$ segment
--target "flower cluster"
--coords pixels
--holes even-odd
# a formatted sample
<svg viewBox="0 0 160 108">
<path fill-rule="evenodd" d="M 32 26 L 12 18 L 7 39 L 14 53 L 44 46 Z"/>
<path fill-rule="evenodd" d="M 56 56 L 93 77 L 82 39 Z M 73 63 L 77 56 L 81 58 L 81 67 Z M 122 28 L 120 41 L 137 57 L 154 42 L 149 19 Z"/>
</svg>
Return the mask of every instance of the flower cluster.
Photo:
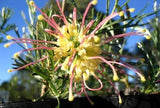
<svg viewBox="0 0 160 108">
<path fill-rule="evenodd" d="M 68 74 L 70 79 L 69 86 L 69 98 L 68 96 L 69 101 L 73 101 L 74 97 L 73 92 L 73 82 L 76 89 L 76 83 L 81 83 L 81 91 L 79 92 L 75 90 L 76 93 L 80 94 L 84 92 L 86 95 L 89 101 L 92 103 L 87 94 L 86 88 L 87 89 L 93 91 L 97 91 L 102 89 L 103 88 L 103 84 L 100 78 L 96 75 L 98 74 L 102 77 L 106 78 L 112 86 L 113 86 L 117 93 L 119 98 L 119 103 L 123 103 L 122 102 L 119 92 L 114 86 L 110 79 L 106 76 L 104 74 L 102 70 L 104 66 L 103 65 L 105 64 L 109 66 L 113 72 L 113 78 L 114 82 L 119 80 L 118 72 L 117 74 L 117 69 L 114 65 L 114 64 L 119 65 L 122 67 L 130 69 L 135 71 L 140 78 L 143 83 L 145 81 L 145 77 L 138 71 L 133 68 L 128 64 L 120 61 L 113 58 L 109 58 L 109 59 L 102 56 L 104 53 L 107 54 L 112 54 L 103 50 L 102 51 L 101 46 L 105 45 L 111 41 L 115 40 L 118 38 L 122 38 L 124 37 L 137 35 L 146 37 L 148 40 L 150 37 L 144 34 L 145 30 L 141 31 L 135 31 L 128 33 L 120 34 L 113 36 L 111 36 L 105 39 L 101 39 L 96 33 L 102 26 L 104 24 L 113 18 L 117 16 L 123 16 L 126 11 L 132 12 L 135 10 L 132 8 L 122 11 L 113 13 L 104 19 L 91 31 L 90 29 L 93 25 L 95 21 L 94 19 L 92 20 L 87 24 L 85 22 L 86 17 L 89 9 L 90 9 L 91 5 L 95 5 L 97 2 L 97 0 L 94 0 L 89 3 L 83 15 L 82 21 L 78 23 L 77 19 L 76 8 L 73 9 L 72 20 L 73 21 L 69 21 L 64 14 L 58 0 L 56 0 L 58 6 L 60 11 L 60 15 L 55 14 L 50 17 L 49 17 L 40 9 L 39 9 L 33 1 L 30 1 L 30 5 L 35 7 L 42 14 L 38 16 L 38 20 L 44 20 L 54 29 L 48 29 L 44 28 L 44 31 L 52 36 L 57 39 L 55 41 L 45 40 L 38 40 L 22 38 L 15 38 L 9 35 L 7 37 L 8 40 L 12 40 L 14 41 L 8 43 L 3 47 L 8 47 L 12 44 L 17 43 L 25 43 L 33 45 L 36 45 L 36 47 L 25 49 L 21 51 L 14 54 L 15 59 L 18 56 L 22 53 L 26 51 L 30 51 L 43 49 L 46 50 L 50 50 L 54 52 L 54 55 L 52 60 L 56 62 L 54 66 L 54 71 L 60 70 L 63 71 Z M 46 54 L 46 56 L 44 56 L 40 59 L 13 70 L 9 69 L 8 71 L 10 72 L 19 70 L 27 67 L 28 66 L 35 64 L 49 58 L 50 54 Z M 91 88 L 87 85 L 86 81 L 89 80 L 90 76 L 93 76 L 99 82 L 100 86 L 97 88 Z M 63 21 L 64 24 L 60 26 L 55 20 L 55 18 L 58 18 Z"/>
</svg>

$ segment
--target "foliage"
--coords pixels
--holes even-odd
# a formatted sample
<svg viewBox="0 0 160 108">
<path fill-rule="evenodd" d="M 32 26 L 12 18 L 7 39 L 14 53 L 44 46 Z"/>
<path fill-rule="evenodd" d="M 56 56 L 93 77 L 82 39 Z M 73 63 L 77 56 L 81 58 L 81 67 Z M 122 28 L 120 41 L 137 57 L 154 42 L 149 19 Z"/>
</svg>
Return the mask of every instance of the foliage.
<svg viewBox="0 0 160 108">
<path fill-rule="evenodd" d="M 5 34 L 6 36 L 6 32 L 7 32 L 14 29 L 15 27 L 15 25 L 13 24 L 7 24 L 9 19 L 10 19 L 13 13 L 12 12 L 9 8 L 7 8 L 3 7 L 1 12 L 0 13 L 0 34 L 1 38 L 0 36 L 0 42 L 4 41 L 3 36 L 2 38 L 2 34 Z"/>
<path fill-rule="evenodd" d="M 149 22 L 148 27 L 149 32 L 152 37 L 153 38 L 149 41 L 145 41 L 142 43 L 138 43 L 139 45 L 139 49 L 137 49 L 137 54 L 143 56 L 145 59 L 145 63 L 144 61 L 145 65 L 142 68 L 142 70 L 145 72 L 146 78 L 147 76 L 148 80 L 145 84 L 143 89 L 142 90 L 146 93 L 148 93 L 159 92 L 158 87 L 157 89 L 159 83 L 160 71 L 160 51 L 159 53 L 160 47 L 159 48 L 160 42 L 160 36 L 159 32 L 160 34 L 160 29 L 158 25 L 160 24 L 160 19 L 157 13 L 156 17 Z"/>
</svg>

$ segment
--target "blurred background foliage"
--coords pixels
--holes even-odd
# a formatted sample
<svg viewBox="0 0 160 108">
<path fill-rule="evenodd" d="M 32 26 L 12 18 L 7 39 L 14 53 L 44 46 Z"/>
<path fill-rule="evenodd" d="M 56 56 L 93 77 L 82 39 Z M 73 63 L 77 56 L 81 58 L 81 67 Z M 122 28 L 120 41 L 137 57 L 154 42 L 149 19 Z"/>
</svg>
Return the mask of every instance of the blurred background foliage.
<svg viewBox="0 0 160 108">
<path fill-rule="evenodd" d="M 6 34 L 6 32 L 10 31 L 14 29 L 15 29 L 15 24 L 8 24 L 9 19 L 12 17 L 13 13 L 11 9 L 3 7 L 1 11 L 0 12 L 0 43 L 5 41 L 4 38 L 4 34 Z"/>
<path fill-rule="evenodd" d="M 158 92 L 156 84 L 158 83 L 157 80 L 160 79 L 160 44 L 160 29 L 158 26 L 160 23 L 160 19 L 159 14 L 160 13 L 156 14 L 155 18 L 151 19 L 150 22 L 145 24 L 140 22 L 142 19 L 155 13 L 157 12 L 150 13 L 144 14 L 146 15 L 141 15 L 141 11 L 138 15 L 131 17 L 130 13 L 127 13 L 127 17 L 122 17 L 121 19 L 117 20 L 111 20 L 111 21 L 107 23 L 109 24 L 102 29 L 104 30 L 99 31 L 98 34 L 102 34 L 107 36 L 111 36 L 113 34 L 118 34 L 126 32 L 125 30 L 130 27 L 141 27 L 144 25 L 146 26 L 150 33 L 152 38 L 151 40 L 145 40 L 142 42 L 138 44 L 141 44 L 137 48 L 135 52 L 130 52 L 126 49 L 123 49 L 123 48 L 125 44 L 126 40 L 123 39 L 112 42 L 114 43 L 109 43 L 109 46 L 106 46 L 110 53 L 111 52 L 119 54 L 123 54 L 123 55 L 140 57 L 145 59 L 144 63 L 140 62 L 126 61 L 128 62 L 136 67 L 138 67 L 145 75 L 147 79 L 147 80 L 142 86 L 141 92 L 144 93 Z M 19 71 L 13 76 L 9 82 L 3 82 L 0 87 L 0 91 L 1 90 L 9 91 L 10 95 L 9 101 L 16 101 L 31 100 L 40 97 L 41 87 L 42 85 L 44 85 L 34 78 L 33 73 L 28 70 L 23 70 Z M 3 38 L 3 34 L 5 34 L 9 31 L 15 29 L 15 24 L 7 24 L 7 21 L 11 18 L 12 14 L 11 10 L 7 8 L 8 9 L 3 9 L 0 15 L 0 32 L 0 41 L 6 42 Z M 82 14 L 85 10 L 87 5 L 90 2 L 87 0 L 83 0 L 83 2 L 79 0 L 66 0 L 65 7 L 65 13 L 68 17 L 73 10 L 73 8 L 75 5 L 78 9 L 79 16 L 79 20 L 81 20 Z M 92 9 L 90 10 L 87 18 L 89 19 L 98 17 L 97 18 L 96 23 L 100 22 L 100 21 L 108 15 L 109 15 L 109 8 L 106 10 L 108 10 L 106 14 L 96 11 L 98 10 Z M 50 0 L 47 4 L 42 10 L 49 14 L 53 14 L 59 12 L 57 5 L 55 0 Z M 102 91 L 96 93 L 99 94 L 113 93 L 112 89 L 110 85 L 107 81 L 102 79 L 102 82 L 105 82 L 105 86 Z M 40 32 L 42 28 L 49 28 L 46 22 L 36 22 L 31 24 L 33 24 L 33 26 L 29 26 L 29 29 L 33 29 L 38 24 L 43 23 L 43 26 L 39 27 L 39 31 L 42 36 L 42 32 Z M 130 87 L 135 88 L 134 83 L 128 82 L 126 77 L 123 77 L 124 81 L 121 82 L 121 88 L 124 90 L 129 83 L 130 83 Z M 26 56 L 21 56 L 27 63 L 31 62 L 33 57 L 30 57 L 28 54 L 29 58 Z M 130 7 L 126 4 L 130 1 L 128 0 L 124 5 L 120 6 L 116 5 L 117 9 L 128 8 Z M 90 82 L 86 82 L 90 85 L 93 86 L 93 82 L 94 80 L 91 79 Z M 107 0 L 107 5 L 109 5 L 109 0 Z M 96 82 L 97 84 L 94 84 L 95 85 L 99 85 L 98 82 Z M 116 57 L 120 59 L 122 58 L 120 57 Z M 17 63 L 13 65 L 17 66 Z M 49 12 L 48 11 L 48 10 L 53 10 Z M 106 48 L 105 46 L 104 49 Z"/>
<path fill-rule="evenodd" d="M 146 40 L 143 42 L 139 43 L 137 50 L 136 52 L 135 50 L 135 54 L 143 57 L 144 59 L 145 57 L 145 61 L 143 66 L 141 66 L 141 70 L 145 73 L 146 77 L 148 80 L 145 82 L 142 90 L 146 93 L 150 93 L 158 91 L 159 93 L 160 89 L 157 87 L 160 86 L 160 81 L 159 83 L 160 75 L 160 30 L 159 26 L 160 22 L 160 17 L 158 13 L 157 14 L 155 18 L 150 20 L 148 25 L 147 26 L 150 33 L 152 37 L 152 39 L 148 41 Z"/>
<path fill-rule="evenodd" d="M 22 71 L 18 71 L 15 75 L 13 75 L 9 82 L 3 82 L 0 87 L 0 90 L 3 91 L 8 91 L 9 93 L 9 101 L 15 101 L 13 102 L 19 101 L 23 101 L 30 100 L 40 97 L 40 93 L 39 95 L 41 88 L 41 83 L 31 76 L 27 70 L 20 70 Z"/>
</svg>

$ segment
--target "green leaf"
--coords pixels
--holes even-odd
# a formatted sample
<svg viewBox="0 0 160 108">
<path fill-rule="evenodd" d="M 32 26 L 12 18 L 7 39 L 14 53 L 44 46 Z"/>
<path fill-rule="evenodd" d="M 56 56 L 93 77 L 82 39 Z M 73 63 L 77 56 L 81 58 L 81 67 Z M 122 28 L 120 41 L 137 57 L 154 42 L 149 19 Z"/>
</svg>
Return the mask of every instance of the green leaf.
<svg viewBox="0 0 160 108">
<path fill-rule="evenodd" d="M 127 17 L 130 18 L 131 18 L 130 12 L 128 11 L 126 11 Z M 126 10 L 130 8 L 129 7 L 127 3 L 125 6 L 126 6 Z"/>
</svg>

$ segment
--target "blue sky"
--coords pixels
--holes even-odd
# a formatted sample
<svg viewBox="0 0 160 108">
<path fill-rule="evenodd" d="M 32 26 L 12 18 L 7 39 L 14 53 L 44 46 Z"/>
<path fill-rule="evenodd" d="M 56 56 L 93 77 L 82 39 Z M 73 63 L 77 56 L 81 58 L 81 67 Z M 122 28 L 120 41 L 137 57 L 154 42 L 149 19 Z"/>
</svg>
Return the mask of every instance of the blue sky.
<svg viewBox="0 0 160 108">
<path fill-rule="evenodd" d="M 26 0 L 0 0 L 0 10 L 4 7 L 8 7 L 13 10 L 14 14 L 13 15 L 9 22 L 10 23 L 16 23 L 17 26 L 17 28 L 18 26 L 20 33 L 23 26 L 26 26 L 24 21 L 21 15 L 21 11 L 23 11 L 27 16 L 28 14 L 28 8 L 26 2 Z M 19 47 L 16 45 L 14 45 L 8 48 L 3 48 L 3 44 L 0 44 L 0 84 L 4 81 L 8 81 L 14 73 L 7 73 L 7 70 L 13 67 L 12 66 L 13 60 L 12 62 L 11 58 L 15 52 L 19 51 Z M 145 5 L 146 3 L 150 3 L 147 8 L 143 13 L 148 13 L 153 11 L 153 1 L 155 0 L 130 0 L 129 6 L 132 7 L 134 7 L 136 9 L 134 13 L 132 14 L 134 15 L 140 11 Z M 99 9 L 99 10 L 104 12 L 105 8 L 106 10 L 105 3 L 106 5 L 106 0 L 99 0 L 98 5 L 95 7 Z M 133 46 L 134 47 L 136 42 L 140 40 L 140 38 L 137 38 L 133 37 L 128 40 L 127 48 L 128 46 L 129 48 Z M 37 5 L 41 8 L 41 7 L 45 6 L 48 0 L 34 0 Z M 120 3 L 123 3 L 127 0 L 120 0 Z M 12 32 L 9 33 L 14 36 L 15 34 Z M 159 2 L 160 2 L 160 0 L 156 0 Z M 147 19 L 144 20 L 147 21 Z M 115 0 L 110 0 L 113 1 Z"/>
</svg>

